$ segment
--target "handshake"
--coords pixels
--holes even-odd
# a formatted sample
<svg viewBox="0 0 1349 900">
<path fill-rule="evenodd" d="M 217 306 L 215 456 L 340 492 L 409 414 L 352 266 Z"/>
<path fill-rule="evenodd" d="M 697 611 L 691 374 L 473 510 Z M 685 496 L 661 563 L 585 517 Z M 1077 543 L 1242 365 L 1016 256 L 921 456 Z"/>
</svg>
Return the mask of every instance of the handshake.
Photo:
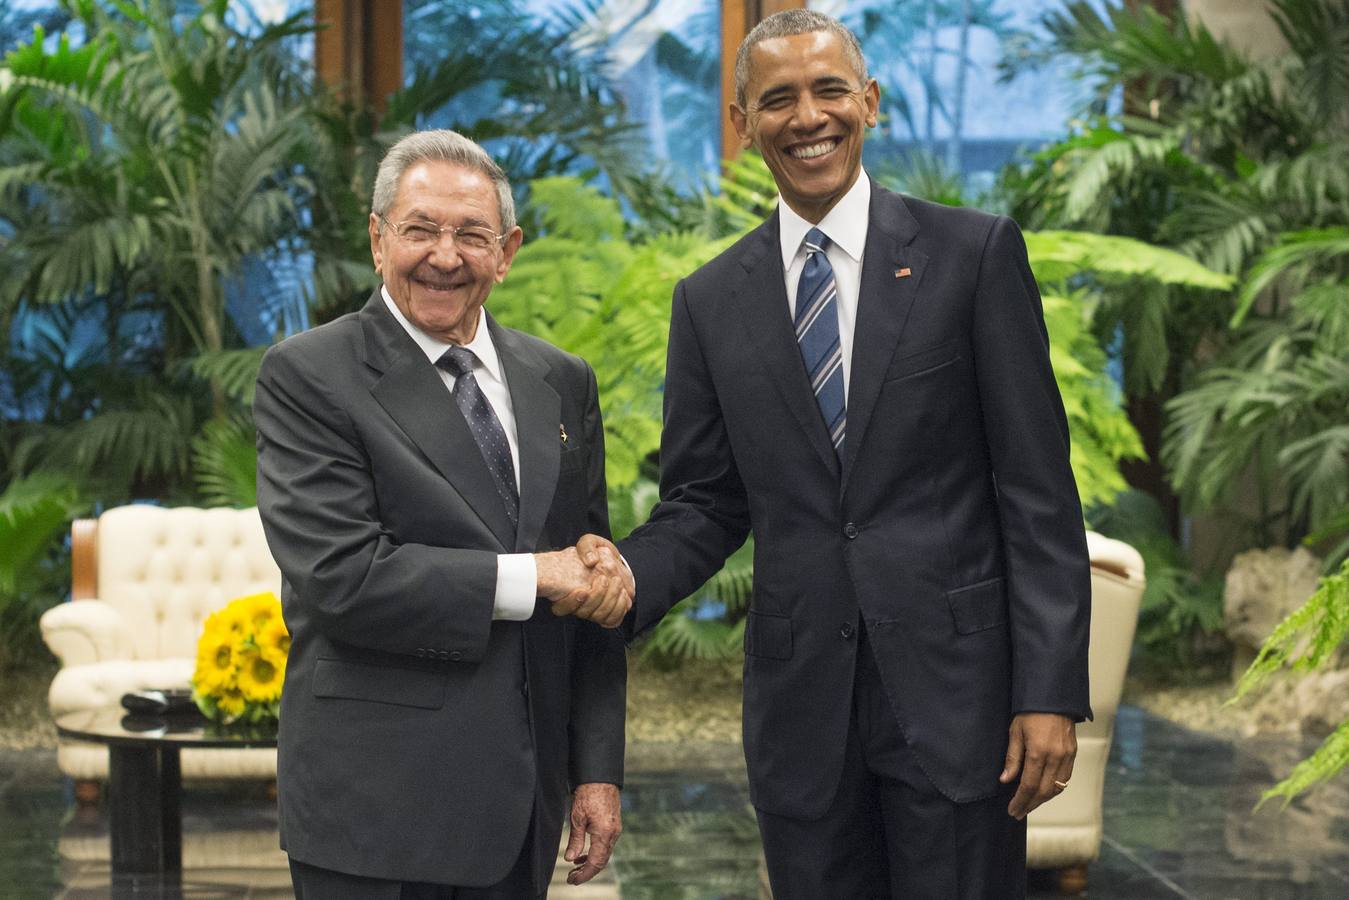
<svg viewBox="0 0 1349 900">
<path fill-rule="evenodd" d="M 535 555 L 538 595 L 551 601 L 553 615 L 572 615 L 593 621 L 606 628 L 617 627 L 631 607 L 635 591 L 633 576 L 612 542 L 593 534 L 582 536 L 575 547 Z"/>
</svg>

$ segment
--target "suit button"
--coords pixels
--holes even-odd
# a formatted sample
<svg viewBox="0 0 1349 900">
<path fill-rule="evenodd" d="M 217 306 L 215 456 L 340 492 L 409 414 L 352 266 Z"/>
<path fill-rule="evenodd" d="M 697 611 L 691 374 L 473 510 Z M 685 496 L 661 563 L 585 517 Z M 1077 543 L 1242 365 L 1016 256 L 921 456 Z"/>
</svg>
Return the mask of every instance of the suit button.
<svg viewBox="0 0 1349 900">
<path fill-rule="evenodd" d="M 855 629 L 853 625 L 849 623 L 844 623 L 841 627 L 839 632 L 841 637 L 846 640 L 851 640 L 855 632 Z"/>
<path fill-rule="evenodd" d="M 437 655 L 440 660 L 446 661 L 450 659 L 450 653 L 444 650 L 440 650 Z"/>
<path fill-rule="evenodd" d="M 455 650 L 457 651 L 450 651 L 448 654 L 448 659 L 451 661 L 459 661 L 462 657 L 462 652 Z"/>
<path fill-rule="evenodd" d="M 849 521 L 844 527 L 843 532 L 846 538 L 850 539 L 854 539 L 859 535 L 859 530 L 855 524 Z"/>
<path fill-rule="evenodd" d="M 414 652 L 417 657 L 421 658 L 425 658 L 427 654 L 427 650 L 424 648 L 417 648 Z"/>
</svg>

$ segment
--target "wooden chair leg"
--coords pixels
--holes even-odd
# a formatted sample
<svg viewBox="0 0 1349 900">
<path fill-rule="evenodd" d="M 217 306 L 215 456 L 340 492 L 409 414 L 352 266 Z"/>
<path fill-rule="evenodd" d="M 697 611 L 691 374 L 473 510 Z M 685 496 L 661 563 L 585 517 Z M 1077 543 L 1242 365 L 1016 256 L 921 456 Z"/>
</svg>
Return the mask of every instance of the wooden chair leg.
<svg viewBox="0 0 1349 900">
<path fill-rule="evenodd" d="M 78 806 L 85 807 L 96 807 L 100 802 L 102 787 L 100 781 L 89 779 L 76 779 L 74 783 L 74 795 Z"/>
<path fill-rule="evenodd" d="M 271 802 L 275 803 L 278 797 L 277 790 L 277 784 L 275 779 L 267 781 L 265 788 L 266 797 Z"/>
<path fill-rule="evenodd" d="M 1087 866 L 1083 864 L 1060 868 L 1057 872 L 1057 883 L 1059 894 L 1066 896 L 1076 896 L 1082 894 L 1086 889 L 1088 880 L 1087 875 Z"/>
</svg>

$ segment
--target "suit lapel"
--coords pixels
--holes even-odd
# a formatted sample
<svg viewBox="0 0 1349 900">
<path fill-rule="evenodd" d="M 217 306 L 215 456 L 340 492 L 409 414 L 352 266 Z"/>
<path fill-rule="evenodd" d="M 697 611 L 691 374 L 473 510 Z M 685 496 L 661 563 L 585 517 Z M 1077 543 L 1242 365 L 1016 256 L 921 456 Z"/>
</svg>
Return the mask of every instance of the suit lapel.
<svg viewBox="0 0 1349 900">
<path fill-rule="evenodd" d="M 520 494 L 519 517 L 514 546 L 515 552 L 533 552 L 555 495 L 560 458 L 559 429 L 561 421 L 561 402 L 556 390 L 543 379 L 550 367 L 511 331 L 500 326 L 488 315 L 486 320 L 502 362 L 511 396 L 519 444 L 520 462 Z"/>
<path fill-rule="evenodd" d="M 429 461 L 460 494 L 504 548 L 514 547 L 515 539 L 506 510 L 467 423 L 433 365 L 388 311 L 378 289 L 359 315 L 366 337 L 366 363 L 382 374 L 371 389 L 373 396 Z"/>
<path fill-rule="evenodd" d="M 740 262 L 747 274 L 736 308 L 740 311 L 748 349 L 764 368 L 799 424 L 803 436 L 815 449 L 824 464 L 837 475 L 839 464 L 810 384 L 796 339 L 788 305 L 778 235 L 779 219 L 776 213 L 754 233 L 755 237 Z"/>
<path fill-rule="evenodd" d="M 850 374 L 842 487 L 845 489 L 862 443 L 884 378 L 907 320 L 926 266 L 927 254 L 908 245 L 917 234 L 917 223 L 900 196 L 878 187 L 873 183 L 868 232 L 863 259 Z"/>
</svg>

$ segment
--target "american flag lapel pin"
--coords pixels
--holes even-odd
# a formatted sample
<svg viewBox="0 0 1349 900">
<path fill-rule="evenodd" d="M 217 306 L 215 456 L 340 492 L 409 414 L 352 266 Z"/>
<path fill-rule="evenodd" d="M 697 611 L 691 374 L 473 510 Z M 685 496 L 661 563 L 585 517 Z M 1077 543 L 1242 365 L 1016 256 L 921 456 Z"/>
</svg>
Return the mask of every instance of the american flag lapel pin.
<svg viewBox="0 0 1349 900">
<path fill-rule="evenodd" d="M 895 271 L 895 279 L 910 277 L 912 273 L 911 268 L 906 266 Z"/>
<path fill-rule="evenodd" d="M 564 426 L 560 423 L 559 427 L 560 433 L 560 439 L 563 444 L 568 443 L 568 435 L 566 431 Z"/>
</svg>

